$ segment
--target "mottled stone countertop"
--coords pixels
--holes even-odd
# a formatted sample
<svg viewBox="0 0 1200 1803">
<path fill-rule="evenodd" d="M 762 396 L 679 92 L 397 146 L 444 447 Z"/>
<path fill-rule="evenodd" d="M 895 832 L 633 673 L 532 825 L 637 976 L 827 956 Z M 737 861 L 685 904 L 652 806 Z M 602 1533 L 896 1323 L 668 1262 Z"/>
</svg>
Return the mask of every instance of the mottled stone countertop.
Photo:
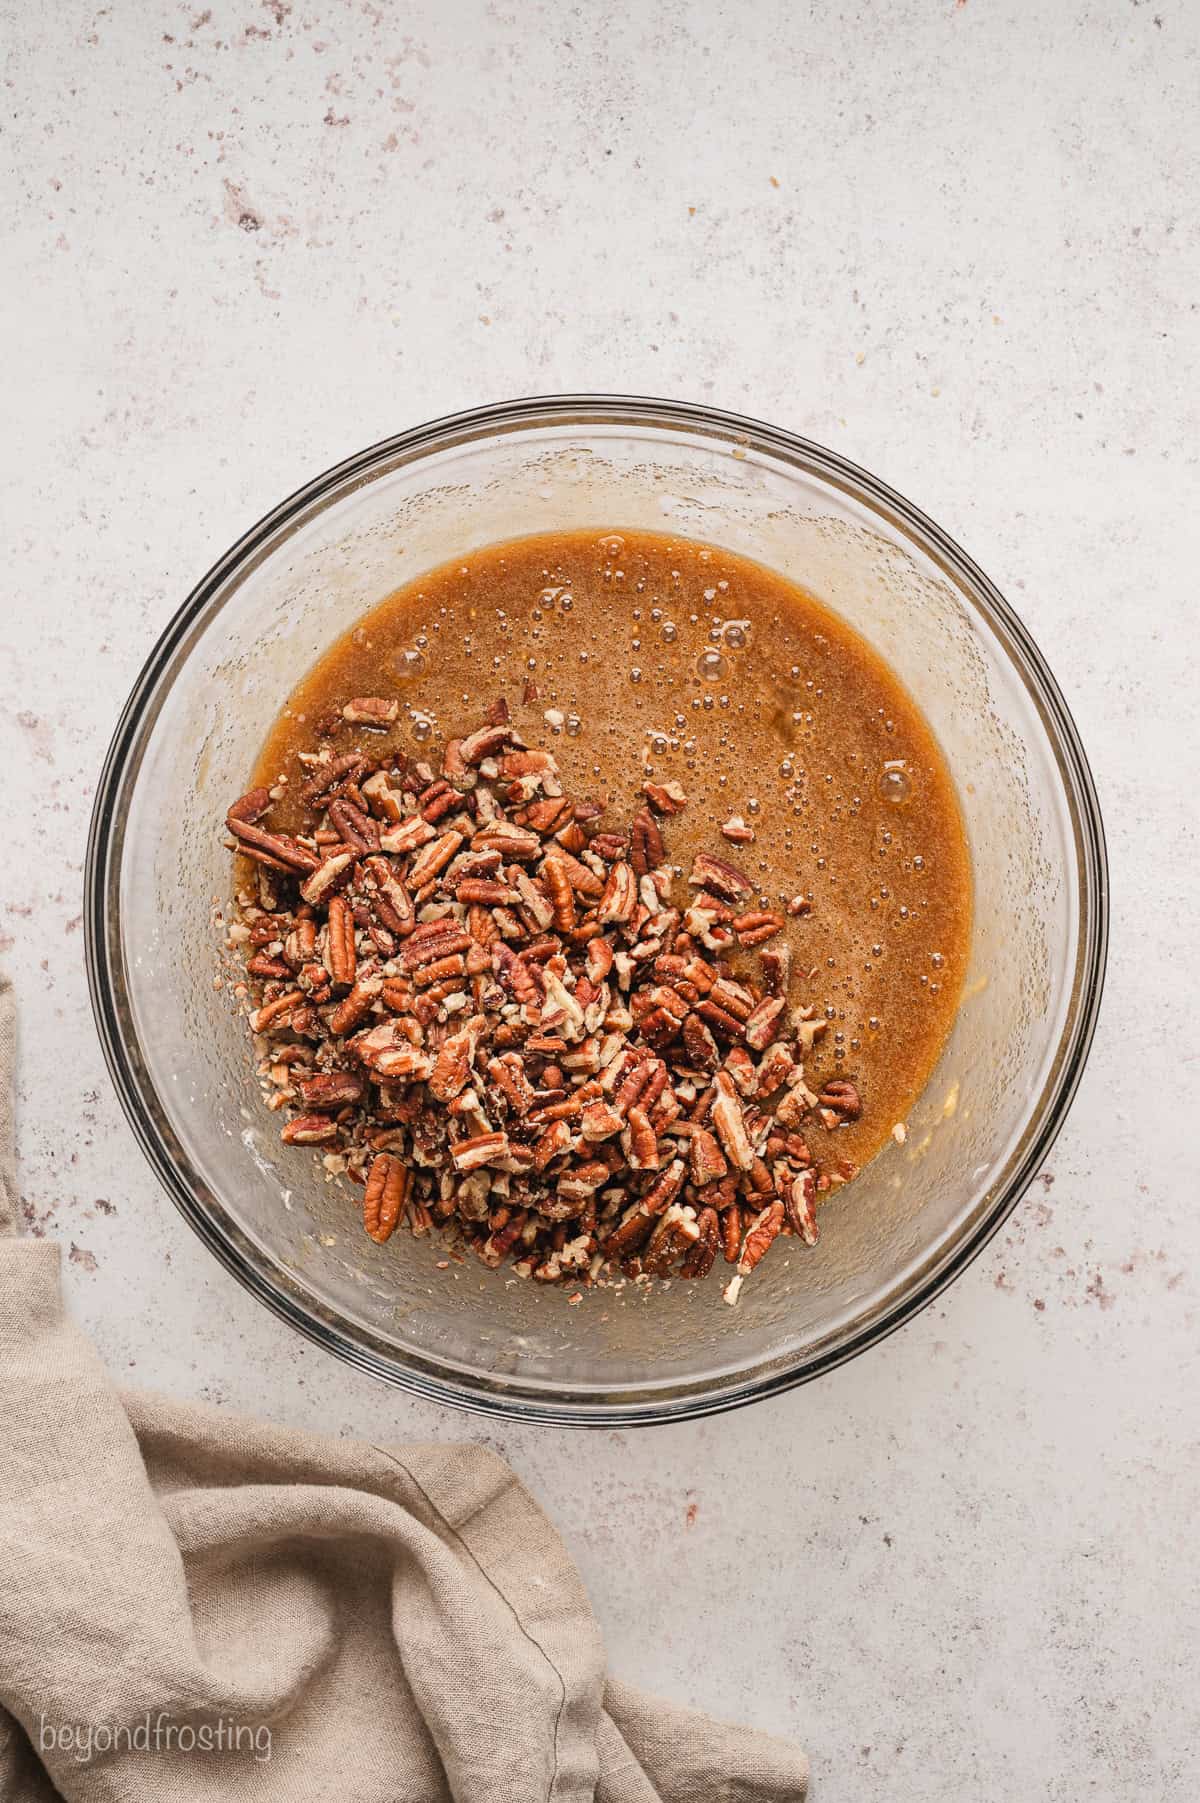
<svg viewBox="0 0 1200 1803">
<path fill-rule="evenodd" d="M 1200 1768 L 1197 1687 L 1198 1311 L 1196 803 L 1200 758 L 1196 616 L 1200 10 L 1183 0 L 1098 0 L 1086 7 L 1003 0 L 720 4 L 283 0 L 37 7 L 6 0 L 5 587 L 0 607 L 0 747 L 8 853 L 0 870 L 0 957 L 17 980 L 23 1021 L 20 1146 L 27 1230 L 61 1238 L 73 1304 L 117 1376 L 344 1435 L 487 1439 L 504 1452 L 560 1525 L 589 1582 L 617 1672 L 674 1696 L 802 1738 L 811 1751 L 818 1803 L 1191 1800 Z M 1109 831 L 1114 936 L 1107 999 L 1088 1073 L 1051 1160 L 1007 1228 L 948 1294 L 878 1349 L 816 1385 L 735 1415 L 650 1433 L 592 1436 L 481 1425 L 379 1388 L 290 1333 L 217 1266 L 155 1186 L 108 1085 L 84 993 L 80 875 L 93 785 L 119 707 L 148 650 L 198 575 L 239 532 L 305 477 L 405 424 L 489 399 L 572 388 L 679 395 L 757 414 L 839 448 L 932 512 L 1013 599 L 1057 672 L 1092 759 Z"/>
</svg>

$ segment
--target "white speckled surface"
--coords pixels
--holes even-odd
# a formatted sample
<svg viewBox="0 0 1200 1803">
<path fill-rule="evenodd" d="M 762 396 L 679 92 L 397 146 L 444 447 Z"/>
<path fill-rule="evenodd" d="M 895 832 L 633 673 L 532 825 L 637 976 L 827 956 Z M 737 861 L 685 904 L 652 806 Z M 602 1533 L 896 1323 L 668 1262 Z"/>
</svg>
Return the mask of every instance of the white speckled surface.
<svg viewBox="0 0 1200 1803">
<path fill-rule="evenodd" d="M 1092 758 L 1110 833 L 1114 936 L 1107 1005 L 1088 1074 L 1050 1165 L 999 1240 L 940 1302 L 878 1350 L 817 1385 L 732 1417 L 637 1436 L 485 1430 L 547 1505 L 584 1568 L 619 1672 L 677 1697 L 801 1737 L 812 1752 L 817 1803 L 1192 1798 L 1197 1774 L 1198 1263 L 1195 885 L 1200 672 L 1195 631 L 1200 10 L 1183 0 L 1099 0 L 1087 7 L 1004 0 L 848 5 L 422 0 L 399 7 L 335 0 L 38 7 L 4 0 L 6 189 L 12 219 L 4 300 L 7 567 L 0 611 L 0 753 L 11 850 L 0 869 L 0 955 L 18 980 L 23 1023 L 21 1148 L 28 1224 L 69 1246 L 71 1299 L 118 1376 L 343 1434 L 479 1437 L 479 1423 L 411 1403 L 334 1364 L 267 1315 L 218 1268 L 156 1189 L 111 1094 L 90 1022 L 82 967 L 80 872 L 92 785 L 119 706 L 151 643 L 207 563 L 282 494 L 347 452 L 438 412 L 523 392 L 587 388 L 682 395 L 758 414 L 837 446 L 920 503 L 968 547 L 1020 609 L 1059 676 Z"/>
</svg>

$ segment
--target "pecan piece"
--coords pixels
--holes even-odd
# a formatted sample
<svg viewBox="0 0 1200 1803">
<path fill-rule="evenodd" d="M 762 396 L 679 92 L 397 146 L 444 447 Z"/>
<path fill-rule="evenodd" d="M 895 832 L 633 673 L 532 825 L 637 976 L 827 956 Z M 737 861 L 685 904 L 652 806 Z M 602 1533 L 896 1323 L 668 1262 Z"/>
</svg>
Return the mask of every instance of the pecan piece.
<svg viewBox="0 0 1200 1803">
<path fill-rule="evenodd" d="M 815 1201 L 817 1180 L 815 1171 L 810 1168 L 795 1172 L 790 1165 L 781 1161 L 772 1168 L 776 1192 L 782 1200 L 788 1221 L 797 1235 L 810 1247 L 816 1245 L 819 1237 L 815 1208 Z"/>
<path fill-rule="evenodd" d="M 674 1202 L 684 1184 L 686 1173 L 686 1167 L 682 1159 L 676 1158 L 663 1170 L 643 1199 L 642 1206 L 648 1214 L 655 1215 L 662 1213 Z"/>
<path fill-rule="evenodd" d="M 625 924 L 631 919 L 638 902 L 636 877 L 629 863 L 619 862 L 612 865 L 597 907 L 596 919 L 603 924 Z"/>
<path fill-rule="evenodd" d="M 818 1093 L 817 1101 L 823 1114 L 827 1112 L 834 1114 L 836 1124 L 837 1120 L 851 1121 L 860 1118 L 862 1111 L 861 1097 L 855 1084 L 848 1080 L 837 1078 L 826 1082 Z"/>
<path fill-rule="evenodd" d="M 379 770 L 361 784 L 361 793 L 372 814 L 391 825 L 398 825 L 403 817 L 400 798 L 392 788 L 384 771 Z"/>
<path fill-rule="evenodd" d="M 698 1128 L 691 1134 L 689 1156 L 692 1181 L 698 1189 L 725 1177 L 728 1171 L 728 1164 L 714 1135 L 705 1128 Z"/>
<path fill-rule="evenodd" d="M 768 997 L 758 1004 L 744 1022 L 745 1042 L 756 1051 L 763 1051 L 773 1042 L 779 1030 L 779 1021 L 785 1004 L 782 997 Z"/>
<path fill-rule="evenodd" d="M 601 1099 L 589 1104 L 582 1110 L 580 1126 L 584 1139 L 595 1144 L 622 1131 L 625 1124 L 624 1116 L 615 1106 Z"/>
<path fill-rule="evenodd" d="M 315 906 L 326 900 L 332 891 L 348 876 L 353 860 L 352 853 L 340 852 L 324 860 L 300 886 L 300 892 L 304 900 Z"/>
<path fill-rule="evenodd" d="M 709 1028 L 698 1015 L 692 1014 L 683 1025 L 683 1036 L 684 1046 L 690 1063 L 696 1068 L 705 1072 L 711 1072 L 717 1069 L 721 1061 L 720 1050 Z"/>
<path fill-rule="evenodd" d="M 721 1243 L 721 1231 L 719 1218 L 712 1208 L 704 1207 L 697 1217 L 697 1237 L 681 1268 L 681 1276 L 686 1279 L 701 1279 L 707 1275 L 715 1262 Z"/>
<path fill-rule="evenodd" d="M 484 1016 L 474 1016 L 456 1033 L 447 1038 L 440 1049 L 429 1080 L 430 1093 L 438 1100 L 445 1101 L 460 1094 L 469 1080 L 478 1040 L 488 1026 Z"/>
<path fill-rule="evenodd" d="M 575 927 L 577 919 L 574 892 L 565 866 L 560 856 L 548 855 L 541 866 L 542 877 L 549 894 L 554 924 L 560 932 L 568 932 Z"/>
<path fill-rule="evenodd" d="M 474 942 L 469 934 L 453 920 L 440 920 L 419 925 L 399 950 L 398 960 L 404 970 L 411 972 L 447 957 L 466 952 Z"/>
<path fill-rule="evenodd" d="M 725 1068 L 740 1094 L 745 1098 L 749 1099 L 757 1093 L 759 1080 L 757 1070 L 748 1052 L 741 1045 L 733 1045 L 727 1055 L 725 1062 Z"/>
<path fill-rule="evenodd" d="M 277 1031 L 287 1024 L 295 1010 L 305 1005 L 305 998 L 302 990 L 296 989 L 284 993 L 265 1003 L 250 1016 L 251 1030 L 261 1034 L 271 1027 Z"/>
<path fill-rule="evenodd" d="M 535 1092 L 526 1074 L 523 1061 L 518 1054 L 510 1052 L 489 1060 L 487 1067 L 488 1073 L 494 1083 L 504 1096 L 512 1112 L 519 1116 L 526 1115 L 534 1103 Z"/>
<path fill-rule="evenodd" d="M 727 902 L 738 903 L 743 896 L 753 893 L 754 884 L 738 867 L 707 852 L 697 852 L 688 881 L 690 886 L 709 890 Z"/>
<path fill-rule="evenodd" d="M 360 972 L 350 990 L 334 1008 L 328 1018 L 328 1024 L 332 1034 L 339 1037 L 354 1031 L 369 1014 L 382 986 L 378 975 Z"/>
<path fill-rule="evenodd" d="M 331 980 L 340 987 L 353 985 L 357 966 L 354 919 L 350 906 L 343 895 L 335 894 L 330 897 L 328 909 L 326 949 L 326 963 Z"/>
<path fill-rule="evenodd" d="M 234 821 L 245 824 L 253 824 L 269 811 L 272 801 L 270 790 L 265 787 L 257 787 L 249 791 L 237 800 L 228 811 L 226 816 L 227 824 L 231 826 Z"/>
<path fill-rule="evenodd" d="M 505 722 L 484 727 L 460 741 L 459 752 L 464 763 L 469 767 L 474 767 L 516 741 L 517 735 Z"/>
<path fill-rule="evenodd" d="M 398 716 L 399 708 L 398 700 L 379 697 L 358 697 L 346 702 L 341 711 L 343 720 L 351 724 L 383 729 L 394 723 Z"/>
<path fill-rule="evenodd" d="M 782 1229 L 784 1218 L 784 1206 L 780 1201 L 774 1201 L 766 1206 L 753 1220 L 744 1235 L 737 1271 L 743 1277 L 749 1274 L 761 1260 Z"/>
<path fill-rule="evenodd" d="M 720 830 L 723 836 L 732 843 L 741 844 L 752 843 L 755 839 L 755 829 L 747 823 L 741 815 L 733 815 L 721 825 Z"/>
<path fill-rule="evenodd" d="M 643 786 L 643 791 L 651 807 L 662 816 L 671 817 L 681 812 L 687 805 L 687 797 L 680 783 L 674 779 L 664 784 L 646 782 Z"/>
<path fill-rule="evenodd" d="M 714 1079 L 716 1094 L 711 1113 L 712 1124 L 731 1163 L 741 1170 L 749 1170 L 754 1160 L 754 1153 L 746 1129 L 743 1111 L 732 1079 L 725 1070 L 719 1070 Z"/>
<path fill-rule="evenodd" d="M 751 910 L 736 917 L 731 924 L 740 943 L 747 948 L 753 948 L 772 940 L 784 927 L 784 918 L 774 911 L 760 910 Z"/>
<path fill-rule="evenodd" d="M 627 1130 L 627 1153 L 630 1169 L 641 1170 L 658 1167 L 658 1138 L 645 1111 L 640 1107 L 634 1107 L 629 1110 Z"/>
<path fill-rule="evenodd" d="M 287 979 L 292 973 L 292 966 L 283 958 L 276 958 L 265 952 L 259 952 L 247 960 L 246 969 L 249 974 L 266 979 Z"/>
<path fill-rule="evenodd" d="M 403 881 L 396 876 L 384 857 L 371 857 L 366 862 L 366 871 L 375 892 L 373 904 L 374 911 L 382 925 L 401 938 L 412 932 L 415 922 L 415 911 L 411 897 Z"/>
<path fill-rule="evenodd" d="M 566 1119 L 558 1119 L 550 1123 L 534 1144 L 533 1153 L 533 1165 L 536 1170 L 543 1171 L 557 1158 L 570 1151 L 573 1141 L 572 1129 Z"/>
<path fill-rule="evenodd" d="M 231 816 L 226 820 L 229 829 L 239 842 L 239 849 L 250 855 L 258 853 L 283 870 L 309 872 L 315 870 L 321 861 L 317 855 L 288 835 L 270 833 L 251 823 Z"/>
<path fill-rule="evenodd" d="M 785 945 L 776 949 L 762 952 L 760 958 L 766 989 L 771 996 L 785 996 L 791 973 L 791 948 Z"/>
<path fill-rule="evenodd" d="M 281 1132 L 281 1139 L 285 1144 L 314 1145 L 329 1143 L 339 1137 L 338 1123 L 326 1113 L 311 1113 L 295 1117 L 285 1125 Z"/>
<path fill-rule="evenodd" d="M 368 1235 L 379 1244 L 385 1242 L 402 1219 L 411 1180 L 411 1172 L 391 1155 L 383 1151 L 375 1158 L 368 1173 L 363 1202 L 364 1227 Z"/>
<path fill-rule="evenodd" d="M 456 1170 L 466 1172 L 494 1163 L 506 1156 L 510 1149 L 508 1134 L 496 1131 L 479 1134 L 460 1140 L 450 1148 L 450 1156 Z"/>
<path fill-rule="evenodd" d="M 396 825 L 385 828 L 380 834 L 380 846 L 383 851 L 396 856 L 406 855 L 436 838 L 436 831 L 418 813 L 404 819 Z"/>
<path fill-rule="evenodd" d="M 334 1110 L 362 1101 L 366 1091 L 366 1085 L 362 1077 L 352 1072 L 324 1072 L 308 1077 L 297 1078 L 295 1087 L 307 1109 L 314 1110 Z"/>
<path fill-rule="evenodd" d="M 464 835 L 456 830 L 450 829 L 422 848 L 415 857 L 408 871 L 408 883 L 412 890 L 416 891 L 441 873 L 451 861 L 464 842 Z"/>
<path fill-rule="evenodd" d="M 644 808 L 636 814 L 632 823 L 630 861 L 634 873 L 639 877 L 647 875 L 665 862 L 665 846 L 660 828 L 650 811 Z"/>
<path fill-rule="evenodd" d="M 378 825 L 372 817 L 347 799 L 341 798 L 331 803 L 328 810 L 331 825 L 335 828 L 344 844 L 360 855 L 376 852 L 380 849 L 380 834 Z"/>
</svg>

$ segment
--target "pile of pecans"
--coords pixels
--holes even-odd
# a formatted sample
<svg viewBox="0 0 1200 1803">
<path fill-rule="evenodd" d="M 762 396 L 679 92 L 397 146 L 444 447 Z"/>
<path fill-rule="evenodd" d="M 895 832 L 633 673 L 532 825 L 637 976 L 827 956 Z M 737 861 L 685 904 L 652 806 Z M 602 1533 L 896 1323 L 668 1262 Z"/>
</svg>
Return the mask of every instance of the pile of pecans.
<svg viewBox="0 0 1200 1803">
<path fill-rule="evenodd" d="M 814 1160 L 805 1131 L 833 1130 L 862 1113 L 856 1085 L 841 1077 L 812 1090 L 803 1063 L 826 1021 L 787 1003 L 790 965 L 783 914 L 757 904 L 752 879 L 725 858 L 699 852 L 679 898 L 660 823 L 687 806 L 679 783 L 645 784 L 646 802 L 625 832 L 602 823 L 603 804 L 566 796 L 554 756 L 523 744 L 501 699 L 480 729 L 447 744 L 440 773 L 395 753 L 336 755 L 331 743 L 303 756 L 311 830 L 291 835 L 262 826 L 281 790 L 253 789 L 228 811 L 230 846 L 257 866 L 230 937 L 245 948 L 269 1106 L 288 1112 L 284 1142 L 321 1148 L 327 1166 L 362 1185 L 365 1231 L 381 1243 L 405 1220 L 417 1235 L 439 1224 L 494 1269 L 510 1258 L 517 1275 L 586 1285 L 606 1276 L 703 1278 L 721 1253 L 734 1268 L 727 1301 L 781 1233 L 817 1243 L 816 1197 L 856 1173 L 846 1159 Z M 356 726 L 391 726 L 397 703 L 369 696 L 348 702 L 342 718 Z"/>
</svg>

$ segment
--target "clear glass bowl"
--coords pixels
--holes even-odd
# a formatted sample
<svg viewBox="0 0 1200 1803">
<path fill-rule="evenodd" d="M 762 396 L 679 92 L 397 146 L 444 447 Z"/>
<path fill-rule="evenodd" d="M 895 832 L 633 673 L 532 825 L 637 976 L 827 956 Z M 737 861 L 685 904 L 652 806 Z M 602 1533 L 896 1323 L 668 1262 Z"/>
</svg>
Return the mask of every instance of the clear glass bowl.
<svg viewBox="0 0 1200 1803">
<path fill-rule="evenodd" d="M 164 1187 L 202 1238 L 249 1290 L 321 1345 L 378 1376 L 433 1399 L 518 1418 L 606 1425 L 670 1420 L 729 1407 L 810 1379 L 870 1345 L 913 1314 L 972 1259 L 1020 1199 L 1060 1127 L 1085 1061 L 1099 1005 L 1106 946 L 1107 880 L 1101 820 L 1086 757 L 1054 680 L 1026 631 L 991 583 L 940 529 L 877 480 L 821 447 L 752 420 L 650 399 L 574 396 L 502 404 L 418 427 L 350 459 L 297 492 L 235 544 L 196 587 L 156 646 L 123 711 L 100 782 L 89 843 L 86 916 L 92 1001 L 113 1079 L 133 1128 Z M 776 1248 L 730 1311 L 715 1279 L 645 1295 L 631 1287 L 572 1308 L 563 1294 L 470 1264 L 439 1270 L 440 1244 L 403 1235 L 380 1249 L 354 1228 L 347 1195 L 307 1152 L 284 1148 L 258 1094 L 243 1021 L 213 984 L 217 946 L 211 908 L 229 897 L 231 871 L 220 828 L 228 798 L 243 788 L 268 721 L 325 646 L 388 590 L 449 558 L 501 539 L 556 527 L 655 527 L 724 544 L 799 580 L 847 619 L 896 669 L 931 721 L 959 783 L 976 880 L 973 959 L 957 1024 L 900 1146 L 892 1145 L 823 1210 L 818 1252 Z"/>
</svg>

